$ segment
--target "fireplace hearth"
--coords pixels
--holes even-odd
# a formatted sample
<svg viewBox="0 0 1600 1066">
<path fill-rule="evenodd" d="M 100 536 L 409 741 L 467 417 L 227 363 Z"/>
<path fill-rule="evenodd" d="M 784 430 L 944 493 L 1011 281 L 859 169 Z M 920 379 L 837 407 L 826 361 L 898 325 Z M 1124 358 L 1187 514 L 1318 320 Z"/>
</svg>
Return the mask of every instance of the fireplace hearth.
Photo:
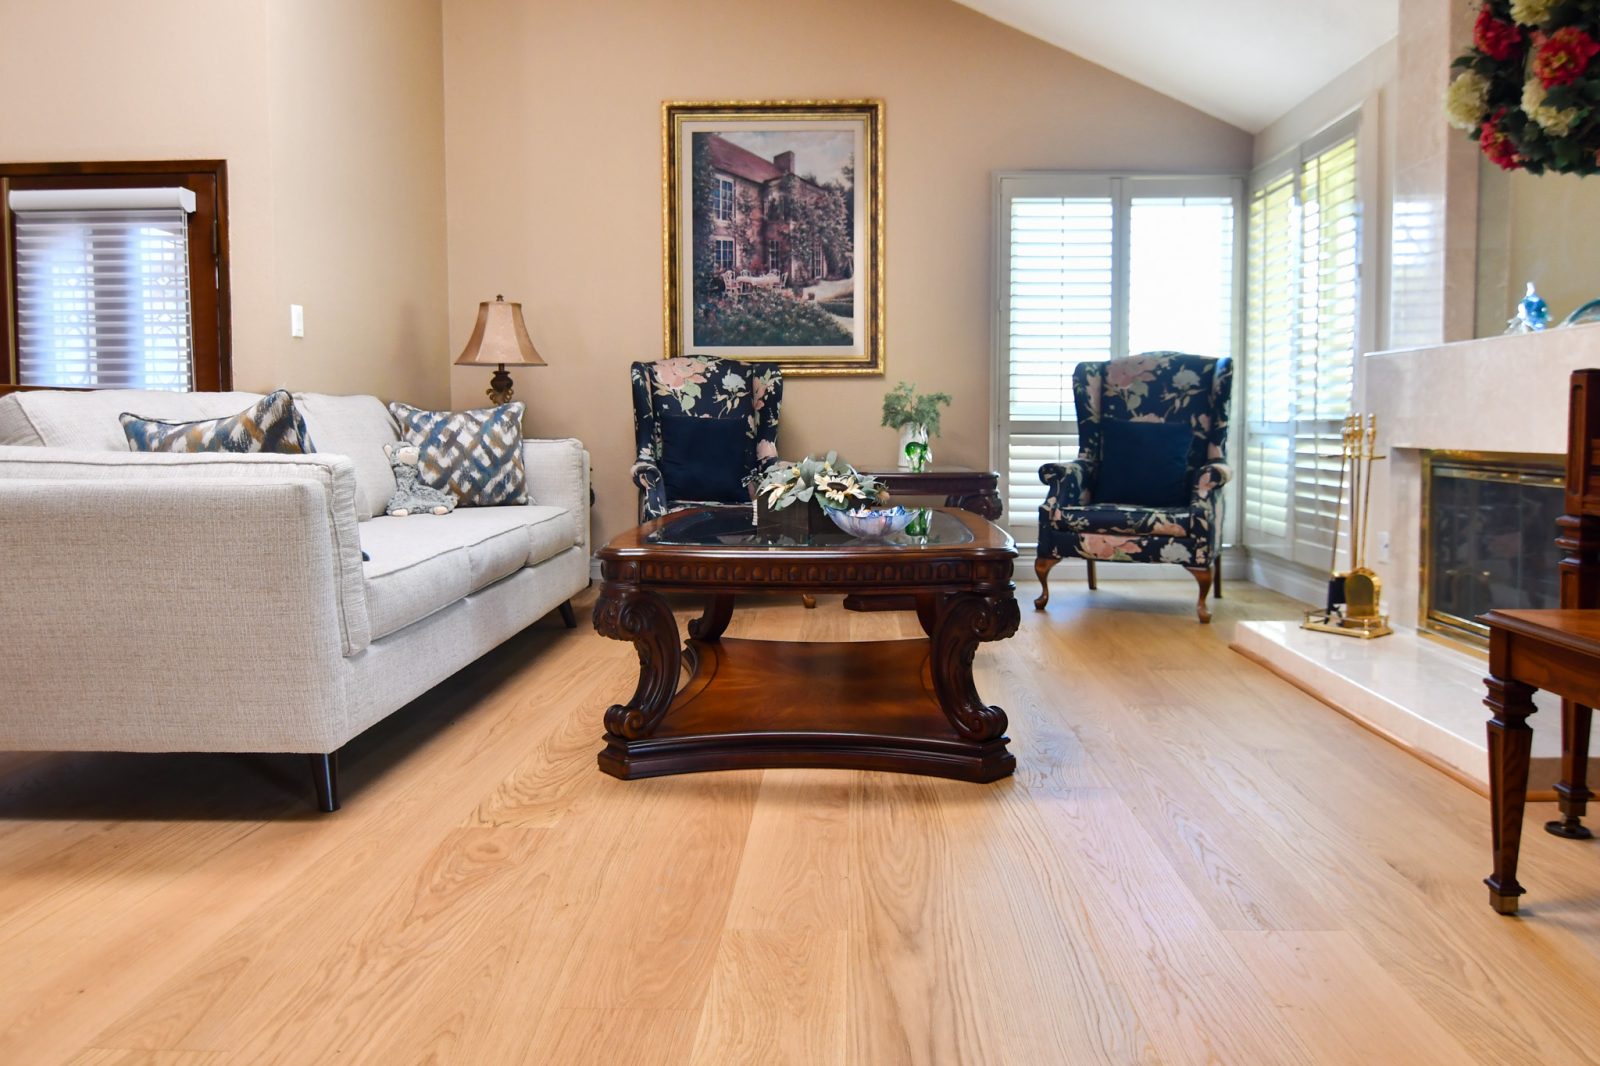
<svg viewBox="0 0 1600 1066">
<path fill-rule="evenodd" d="M 1563 512 L 1562 456 L 1430 450 L 1423 455 L 1422 560 L 1420 618 L 1425 629 L 1481 647 L 1486 645 L 1488 631 L 1476 618 L 1491 608 L 1553 608 L 1559 606 L 1559 551 L 1555 544 L 1557 520 Z"/>
</svg>

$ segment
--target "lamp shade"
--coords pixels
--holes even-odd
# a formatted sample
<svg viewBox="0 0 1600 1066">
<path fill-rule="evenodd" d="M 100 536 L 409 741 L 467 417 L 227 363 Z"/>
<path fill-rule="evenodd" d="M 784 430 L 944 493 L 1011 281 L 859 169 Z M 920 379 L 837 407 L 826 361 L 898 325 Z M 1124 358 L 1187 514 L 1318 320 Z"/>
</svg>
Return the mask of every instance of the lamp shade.
<svg viewBox="0 0 1600 1066">
<path fill-rule="evenodd" d="M 474 329 L 463 351 L 456 361 L 455 365 L 516 366 L 546 365 L 530 340 L 519 302 L 505 302 L 503 296 L 497 296 L 496 300 L 481 302 Z"/>
</svg>

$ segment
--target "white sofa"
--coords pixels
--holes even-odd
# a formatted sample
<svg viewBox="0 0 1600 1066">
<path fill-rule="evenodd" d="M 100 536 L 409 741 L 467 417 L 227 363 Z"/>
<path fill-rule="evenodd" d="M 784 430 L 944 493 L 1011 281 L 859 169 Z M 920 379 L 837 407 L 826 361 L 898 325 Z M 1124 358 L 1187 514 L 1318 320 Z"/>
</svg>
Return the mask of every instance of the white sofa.
<svg viewBox="0 0 1600 1066">
<path fill-rule="evenodd" d="M 395 483 L 381 445 L 398 439 L 396 425 L 376 397 L 295 394 L 318 453 L 311 455 L 130 453 L 117 417 L 123 410 L 170 421 L 236 414 L 258 398 L 257 394 L 35 391 L 0 396 L 0 617 L 0 750 L 293 752 L 309 754 L 320 808 L 338 806 L 336 753 L 347 741 L 554 609 L 575 626 L 569 599 L 589 583 L 589 457 L 576 439 L 525 442 L 530 504 L 399 518 L 382 515 Z"/>
</svg>

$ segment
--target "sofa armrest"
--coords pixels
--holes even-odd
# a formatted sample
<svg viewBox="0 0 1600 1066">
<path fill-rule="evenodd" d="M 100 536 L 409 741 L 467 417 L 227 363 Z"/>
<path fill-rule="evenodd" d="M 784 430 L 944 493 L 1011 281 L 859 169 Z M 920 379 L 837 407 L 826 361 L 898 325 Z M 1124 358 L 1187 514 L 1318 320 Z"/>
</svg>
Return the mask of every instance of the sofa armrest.
<svg viewBox="0 0 1600 1066">
<path fill-rule="evenodd" d="M 7 696 L 0 703 L 0 745 L 14 750 L 251 751 L 326 752 L 347 741 L 337 554 L 324 487 L 309 478 L 48 479 L 11 477 L 0 481 L 0 549 L 6 557 L 6 579 L 0 583 L 0 610 L 8 620 L 6 640 L 0 642 L 0 672 Z"/>
<path fill-rule="evenodd" d="M 590 457 L 579 440 L 566 438 L 524 440 L 524 463 L 530 497 L 536 504 L 566 508 L 575 515 L 576 543 L 588 553 L 590 546 Z"/>
<path fill-rule="evenodd" d="M 354 464 L 341 455 L 284 455 L 265 453 L 151 453 L 12 446 L 0 448 L 0 481 L 43 479 L 98 483 L 82 490 L 91 495 L 98 492 L 100 483 L 153 481 L 162 485 L 233 479 L 267 483 L 310 483 L 319 487 L 323 512 L 336 564 L 334 579 L 330 582 L 336 599 L 344 655 L 354 655 L 370 644 L 370 625 L 367 612 L 357 512 L 358 491 Z M 267 536 L 275 529 L 275 515 L 260 514 L 240 519 L 235 539 L 253 541 L 252 530 Z"/>
<path fill-rule="evenodd" d="M 1040 466 L 1039 475 L 1041 482 L 1049 488 L 1056 507 L 1074 507 L 1086 502 L 1085 491 L 1093 472 L 1092 464 L 1082 459 L 1062 462 L 1047 463 Z"/>
</svg>

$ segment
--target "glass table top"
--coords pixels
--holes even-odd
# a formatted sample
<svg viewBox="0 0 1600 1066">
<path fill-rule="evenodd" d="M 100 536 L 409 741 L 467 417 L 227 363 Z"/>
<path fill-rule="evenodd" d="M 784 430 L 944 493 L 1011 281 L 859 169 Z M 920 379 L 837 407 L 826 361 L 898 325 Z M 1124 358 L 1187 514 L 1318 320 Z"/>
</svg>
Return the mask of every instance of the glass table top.
<svg viewBox="0 0 1600 1066">
<path fill-rule="evenodd" d="M 823 530 L 807 534 L 796 531 L 756 528 L 751 508 L 732 508 L 685 512 L 667 517 L 659 527 L 646 534 L 643 539 L 645 544 L 712 547 L 731 546 L 779 549 L 898 546 L 907 548 L 969 544 L 975 541 L 973 531 L 959 518 L 942 510 L 930 510 L 928 532 L 926 536 L 911 536 L 903 532 L 879 539 L 859 539 L 831 526 Z"/>
</svg>

